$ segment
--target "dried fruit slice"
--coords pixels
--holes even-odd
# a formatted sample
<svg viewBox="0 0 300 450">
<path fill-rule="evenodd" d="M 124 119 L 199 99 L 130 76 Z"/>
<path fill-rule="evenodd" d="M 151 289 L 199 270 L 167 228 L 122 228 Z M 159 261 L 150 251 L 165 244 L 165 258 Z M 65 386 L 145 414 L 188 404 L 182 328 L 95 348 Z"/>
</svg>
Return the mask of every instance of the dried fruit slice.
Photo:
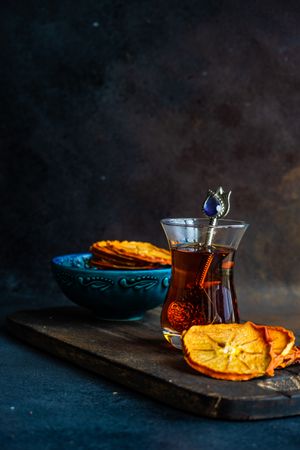
<svg viewBox="0 0 300 450">
<path fill-rule="evenodd" d="M 166 254 L 159 249 L 154 246 L 150 246 L 150 243 L 149 246 L 144 245 L 144 246 L 140 245 L 138 246 L 134 249 L 130 250 L 128 248 L 126 255 L 134 257 L 137 260 L 147 261 L 150 262 L 159 263 L 163 265 L 170 265 L 171 263 L 171 258 L 170 254 Z"/>
<path fill-rule="evenodd" d="M 126 255 L 126 257 L 132 257 L 136 259 L 141 259 L 144 261 L 155 262 L 159 262 L 162 264 L 170 264 L 171 260 L 170 251 L 157 247 L 150 243 L 145 242 L 131 241 L 108 241 L 108 248 L 115 253 L 123 256 Z"/>
<path fill-rule="evenodd" d="M 282 327 L 266 326 L 267 335 L 270 341 L 272 349 L 275 354 L 273 361 L 273 365 L 275 369 L 284 361 L 285 357 L 292 349 L 295 343 L 295 337 L 293 332 Z"/>
<path fill-rule="evenodd" d="M 101 252 L 95 251 L 93 248 L 93 259 L 96 261 L 105 261 L 109 263 L 110 262 L 117 265 L 119 264 L 124 265 L 124 264 L 129 265 L 135 266 L 140 265 L 145 265 L 146 262 L 140 260 L 138 261 L 133 258 L 120 257 L 118 256 L 107 254 Z"/>
<path fill-rule="evenodd" d="M 283 357 L 279 364 L 275 367 L 278 368 L 284 368 L 293 364 L 298 363 L 300 362 L 300 348 L 296 346 L 294 346 L 290 351 L 289 353 L 284 356 Z"/>
<path fill-rule="evenodd" d="M 171 256 L 169 251 L 155 246 L 152 244 L 146 242 L 128 241 L 115 241 L 99 241 L 94 243 L 90 248 L 92 255 L 91 265 L 98 267 L 108 268 L 109 266 L 112 268 L 127 268 L 131 269 L 140 268 L 154 268 L 163 265 L 171 265 Z"/>
<path fill-rule="evenodd" d="M 185 358 L 188 364 L 195 369 L 214 378 L 229 380 L 247 380 L 264 375 L 272 365 L 273 357 L 274 354 L 265 329 L 257 326 L 250 322 L 243 324 L 215 324 L 200 326 L 193 326 L 182 334 L 183 349 Z"/>
<path fill-rule="evenodd" d="M 129 265 L 123 264 L 125 265 L 119 264 L 115 264 L 111 262 L 90 259 L 90 265 L 102 269 L 115 269 L 136 270 L 141 270 L 157 268 L 160 267 L 157 265 L 143 265 L 135 266 Z"/>
</svg>

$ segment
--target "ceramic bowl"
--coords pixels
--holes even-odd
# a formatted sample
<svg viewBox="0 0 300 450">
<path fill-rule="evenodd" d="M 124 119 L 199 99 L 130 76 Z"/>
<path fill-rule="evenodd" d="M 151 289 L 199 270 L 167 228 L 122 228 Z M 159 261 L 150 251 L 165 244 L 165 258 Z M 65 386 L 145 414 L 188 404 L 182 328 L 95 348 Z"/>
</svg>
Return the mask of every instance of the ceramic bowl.
<svg viewBox="0 0 300 450">
<path fill-rule="evenodd" d="M 89 261 L 91 257 L 91 253 L 80 253 L 53 257 L 51 265 L 54 276 L 62 292 L 73 302 L 94 312 L 100 318 L 111 320 L 134 320 L 141 319 L 146 311 L 156 307 L 162 304 L 167 293 L 171 274 L 171 268 L 148 269 L 142 270 L 107 270 L 95 268 L 89 266 Z"/>
</svg>

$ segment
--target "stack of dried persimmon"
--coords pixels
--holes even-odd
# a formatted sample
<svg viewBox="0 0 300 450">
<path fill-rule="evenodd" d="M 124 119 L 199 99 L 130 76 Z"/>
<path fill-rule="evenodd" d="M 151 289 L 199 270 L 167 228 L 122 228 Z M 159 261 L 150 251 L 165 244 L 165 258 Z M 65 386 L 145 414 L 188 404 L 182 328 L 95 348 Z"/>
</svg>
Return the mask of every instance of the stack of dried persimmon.
<svg viewBox="0 0 300 450">
<path fill-rule="evenodd" d="M 295 346 L 295 337 L 293 332 L 282 327 L 260 326 L 250 322 L 242 324 L 221 324 L 199 325 L 193 326 L 182 334 L 182 339 L 184 355 L 188 364 L 199 372 L 217 379 L 230 380 L 247 380 L 265 375 L 274 376 L 274 369 L 283 368 L 300 361 L 300 348 Z"/>
<path fill-rule="evenodd" d="M 90 249 L 92 256 L 90 263 L 93 266 L 102 269 L 127 269 L 131 270 L 140 269 L 147 269 L 158 268 L 162 266 L 167 266 L 171 265 L 171 256 L 169 251 L 158 247 L 148 242 L 126 241 L 120 241 L 116 240 L 108 241 L 100 241 L 93 243 Z"/>
</svg>

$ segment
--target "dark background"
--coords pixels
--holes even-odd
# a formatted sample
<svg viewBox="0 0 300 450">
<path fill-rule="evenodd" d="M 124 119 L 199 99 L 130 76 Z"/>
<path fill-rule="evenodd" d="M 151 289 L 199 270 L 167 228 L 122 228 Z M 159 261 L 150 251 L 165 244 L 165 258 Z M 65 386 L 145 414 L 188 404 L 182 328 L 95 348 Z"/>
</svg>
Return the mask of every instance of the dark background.
<svg viewBox="0 0 300 450">
<path fill-rule="evenodd" d="M 110 449 L 160 448 L 176 450 L 211 449 L 299 449 L 299 417 L 251 423 L 216 421 L 192 416 L 152 401 L 102 378 L 88 373 L 13 340 L 1 327 L 6 316 L 16 310 L 68 304 L 53 281 L 49 264 L 52 257 L 64 253 L 86 251 L 92 242 L 102 239 L 146 240 L 161 245 L 167 244 L 158 220 L 167 216 L 198 216 L 208 188 L 222 187 L 233 190 L 230 218 L 246 220 L 250 225 L 239 248 L 236 281 L 242 317 L 262 319 L 281 312 L 279 323 L 299 330 L 300 302 L 300 153 L 300 13 L 299 0 L 248 1 L 158 0 L 1 0 L 0 5 L 1 62 L 0 67 L 0 155 L 1 222 L 0 269 L 0 423 L 1 443 L 3 450 Z"/>
<path fill-rule="evenodd" d="M 240 306 L 246 310 L 249 303 L 268 308 L 275 304 L 285 312 L 294 313 L 299 302 L 300 201 L 300 131 L 299 120 L 300 64 L 299 1 L 218 1 L 146 0 L 68 1 L 1 1 L 2 62 L 1 67 L 1 145 L 1 287 L 9 292 L 30 295 L 34 293 L 61 295 L 54 284 L 49 267 L 50 258 L 58 254 L 86 251 L 92 242 L 103 239 L 147 240 L 160 245 L 167 245 L 158 220 L 168 216 L 199 216 L 206 189 L 221 186 L 233 190 L 230 218 L 247 220 L 250 225 L 240 247 L 236 272 Z"/>
</svg>

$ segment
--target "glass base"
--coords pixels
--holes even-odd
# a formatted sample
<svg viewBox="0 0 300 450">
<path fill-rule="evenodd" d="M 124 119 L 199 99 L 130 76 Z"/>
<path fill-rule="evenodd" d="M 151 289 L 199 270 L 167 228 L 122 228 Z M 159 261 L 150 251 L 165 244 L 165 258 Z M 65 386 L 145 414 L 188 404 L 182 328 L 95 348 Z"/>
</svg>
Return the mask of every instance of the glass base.
<svg viewBox="0 0 300 450">
<path fill-rule="evenodd" d="M 172 345 L 174 347 L 181 350 L 182 348 L 181 334 L 167 329 L 162 329 L 163 334 L 168 343 Z"/>
</svg>

